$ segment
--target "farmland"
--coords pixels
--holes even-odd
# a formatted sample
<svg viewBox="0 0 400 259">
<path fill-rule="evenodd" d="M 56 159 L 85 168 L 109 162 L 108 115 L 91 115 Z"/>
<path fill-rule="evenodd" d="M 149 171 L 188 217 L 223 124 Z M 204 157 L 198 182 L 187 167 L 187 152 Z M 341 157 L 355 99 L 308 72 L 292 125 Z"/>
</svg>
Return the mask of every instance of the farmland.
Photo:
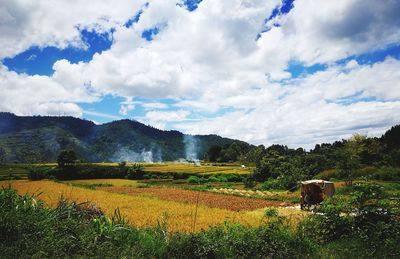
<svg viewBox="0 0 400 259">
<path fill-rule="evenodd" d="M 45 202 L 46 206 L 55 207 L 61 197 L 78 202 L 83 202 L 90 201 L 96 204 L 102 211 L 111 216 L 118 207 L 122 215 L 132 224 L 139 227 L 156 225 L 159 220 L 166 219 L 170 231 L 177 231 L 190 232 L 192 228 L 196 206 L 193 196 L 188 196 L 178 199 L 176 195 L 181 196 L 183 191 L 178 192 L 171 196 L 171 189 L 166 189 L 166 193 L 162 194 L 162 190 L 156 189 L 144 190 L 132 188 L 133 191 L 129 191 L 129 187 L 103 187 L 93 190 L 71 186 L 67 184 L 58 183 L 47 181 L 6 181 L 0 182 L 4 188 L 9 184 L 21 194 L 27 193 L 34 195 Z M 213 225 L 221 224 L 225 221 L 229 221 L 235 223 L 240 223 L 249 226 L 256 226 L 260 224 L 263 216 L 252 213 L 240 212 L 237 210 L 254 209 L 258 209 L 272 204 L 266 201 L 253 201 L 246 205 L 240 205 L 249 207 L 237 208 L 245 198 L 234 197 L 212 194 L 204 194 L 203 198 L 200 199 L 197 213 L 196 226 L 196 230 L 206 229 Z M 236 203 L 232 203 L 235 199 L 239 199 Z M 219 196 L 220 201 L 212 199 L 217 199 Z M 273 207 L 278 205 L 272 203 Z"/>
<path fill-rule="evenodd" d="M 350 239 L 349 244 L 353 245 L 362 240 L 355 248 L 349 247 L 339 257 L 353 257 L 361 248 L 377 242 L 362 239 L 363 231 L 380 231 L 380 227 L 372 225 L 358 225 L 357 221 L 347 221 L 352 218 L 336 218 L 335 213 L 327 217 L 300 210 L 298 204 L 300 194 L 299 190 L 265 190 L 261 183 L 249 188 L 242 182 L 229 182 L 228 179 L 234 180 L 241 179 L 245 171 L 250 172 L 250 168 L 243 168 L 239 165 L 206 165 L 198 166 L 190 164 L 143 164 L 144 174 L 151 173 L 152 178 L 144 178 L 135 180 L 118 178 L 62 180 L 51 179 L 35 181 L 24 179 L 32 167 L 22 166 L 3 166 L 3 175 L 10 178 L 10 172 L 16 172 L 19 177 L 11 176 L 11 180 L 0 181 L 0 188 L 11 188 L 17 191 L 19 195 L 25 195 L 25 204 L 31 204 L 33 209 L 39 201 L 43 201 L 45 215 L 71 215 L 69 219 L 80 229 L 84 226 L 89 232 L 82 233 L 82 240 L 97 240 L 91 253 L 103 256 L 110 252 L 104 249 L 104 243 L 114 239 L 118 255 L 125 257 L 160 257 L 158 253 L 172 257 L 183 257 L 174 255 L 175 248 L 181 251 L 179 238 L 187 238 L 184 245 L 194 250 L 186 256 L 193 257 L 204 257 L 203 247 L 207 247 L 209 241 L 229 248 L 231 252 L 213 251 L 228 257 L 243 253 L 250 256 L 262 253 L 260 249 L 251 248 L 255 242 L 261 247 L 268 247 L 281 257 L 286 257 L 294 254 L 325 258 L 324 254 L 331 255 L 337 253 L 337 247 L 349 246 L 338 241 L 319 241 L 320 237 L 331 238 L 329 233 L 321 232 L 321 224 L 337 224 L 332 231 L 347 231 L 341 227 L 349 224 L 358 231 Z M 342 211 L 339 213 L 351 215 L 361 210 L 368 211 L 370 206 L 382 206 L 376 195 L 385 191 L 385 208 L 396 216 L 396 199 L 400 194 L 400 184 L 393 182 L 357 180 L 353 182 L 355 187 L 347 186 L 344 181 L 336 182 L 339 205 L 334 198 L 326 208 Z M 398 238 L 398 221 L 390 219 L 386 224 L 390 227 L 390 233 L 397 233 L 385 238 L 390 241 L 380 250 L 390 255 L 399 253 L 393 245 Z M 346 200 L 360 192 L 373 195 L 373 199 L 365 198 L 366 206 L 361 199 L 353 211 L 343 210 Z M 118 171 L 122 168 L 117 164 L 100 163 L 93 166 L 94 171 L 99 168 Z M 57 250 L 51 249 L 50 253 L 60 252 L 60 256 L 71 255 L 70 246 L 60 246 Z M 59 224 L 67 224 L 64 228 L 71 229 L 71 222 L 61 217 L 51 229 L 58 229 Z M 230 241 L 233 237 L 247 248 L 242 252 Z M 53 164 L 36 165 L 35 167 L 46 170 L 57 167 Z M 132 234 L 139 233 L 135 240 L 132 236 L 120 237 L 122 229 Z M 98 217 L 91 221 L 76 215 L 89 212 L 89 218 Z M 44 226 L 59 216 L 53 216 L 43 221 Z M 166 250 L 158 251 L 154 246 L 153 241 Z M 265 244 L 262 238 L 264 232 L 269 234 Z M 41 246 L 48 250 L 48 244 L 44 241 Z M 57 238 L 67 238 L 62 231 Z M 10 217 L 9 221 L 18 220 L 18 216 Z M 0 203 L 3 193 L 8 189 L 2 189 L 0 193 Z M 131 255 L 133 250 L 140 254 L 136 256 Z M 231 173 L 235 170 L 243 170 L 237 174 Z M 179 178 L 171 177 L 179 172 Z M 22 211 L 15 211 L 16 215 L 21 215 Z M 25 223 L 13 223 L 16 227 Z M 83 169 L 87 170 L 90 165 L 84 165 Z M 29 243 L 29 239 L 24 239 L 23 243 Z M 280 241 L 270 241 L 271 237 Z"/>
<path fill-rule="evenodd" d="M 167 175 L 172 173 L 177 174 L 183 174 L 205 176 L 224 174 L 247 175 L 251 173 L 254 169 L 253 167 L 243 167 L 237 164 L 202 164 L 201 166 L 193 164 L 165 163 L 140 163 L 146 173 L 166 174 Z M 26 164 L 18 164 L 0 165 L 0 180 L 13 179 L 26 179 L 29 168 L 38 167 L 55 168 L 58 164 L 50 163 L 45 164 L 34 164 L 30 165 Z M 118 163 L 93 163 L 88 166 L 109 167 L 118 167 Z"/>
<path fill-rule="evenodd" d="M 26 179 L 27 177 L 28 169 L 27 171 L 26 165 L 0 165 L 0 180 L 10 179 L 14 178 L 17 179 Z"/>
<path fill-rule="evenodd" d="M 251 173 L 252 167 L 248 168 L 246 167 L 244 168 L 239 165 L 217 165 L 219 164 L 213 165 L 207 164 L 203 165 L 187 164 L 181 164 L 166 163 L 162 164 L 144 164 L 144 170 L 148 172 L 169 173 L 173 172 L 174 173 L 187 173 L 204 175 L 211 174 L 247 174 Z"/>
<path fill-rule="evenodd" d="M 64 183 L 75 185 L 79 185 L 86 186 L 84 185 L 102 186 L 106 185 L 113 186 L 136 186 L 139 184 L 138 181 L 125 179 L 85 179 L 83 180 L 76 180 L 64 181 Z"/>
</svg>

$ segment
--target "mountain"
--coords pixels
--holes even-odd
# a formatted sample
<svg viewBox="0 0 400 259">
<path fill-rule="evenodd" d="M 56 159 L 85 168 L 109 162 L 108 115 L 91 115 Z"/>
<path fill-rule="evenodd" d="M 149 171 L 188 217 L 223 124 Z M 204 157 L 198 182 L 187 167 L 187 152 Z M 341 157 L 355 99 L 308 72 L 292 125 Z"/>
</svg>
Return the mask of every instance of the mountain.
<svg viewBox="0 0 400 259">
<path fill-rule="evenodd" d="M 178 131 L 168 131 L 160 130 L 133 120 L 121 120 L 99 125 L 94 124 L 93 122 L 72 117 L 40 116 L 17 116 L 11 113 L 0 112 L 0 163 L 22 163 L 55 162 L 60 150 L 73 149 L 77 154 L 80 160 L 89 162 L 118 161 L 171 161 L 183 158 L 202 158 L 212 145 L 226 146 L 239 141 L 214 135 L 186 135 Z"/>
</svg>

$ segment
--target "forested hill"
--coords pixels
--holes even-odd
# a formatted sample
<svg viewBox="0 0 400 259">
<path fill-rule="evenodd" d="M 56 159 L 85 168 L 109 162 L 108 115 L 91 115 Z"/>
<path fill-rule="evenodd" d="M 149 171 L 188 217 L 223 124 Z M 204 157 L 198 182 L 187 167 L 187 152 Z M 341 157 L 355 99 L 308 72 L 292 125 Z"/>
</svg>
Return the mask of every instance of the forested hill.
<svg viewBox="0 0 400 259">
<path fill-rule="evenodd" d="M 170 161 L 183 158 L 193 159 L 197 158 L 202 159 L 212 145 L 227 146 L 236 142 L 242 145 L 248 145 L 247 143 L 214 135 L 194 136 L 186 135 L 178 131 L 163 131 L 133 120 L 121 120 L 99 125 L 94 124 L 93 122 L 72 117 L 40 116 L 17 116 L 11 113 L 0 113 L 0 163 L 23 163 L 54 162 L 60 150 L 73 149 L 77 154 L 80 160 L 91 162 L 114 161 Z"/>
</svg>

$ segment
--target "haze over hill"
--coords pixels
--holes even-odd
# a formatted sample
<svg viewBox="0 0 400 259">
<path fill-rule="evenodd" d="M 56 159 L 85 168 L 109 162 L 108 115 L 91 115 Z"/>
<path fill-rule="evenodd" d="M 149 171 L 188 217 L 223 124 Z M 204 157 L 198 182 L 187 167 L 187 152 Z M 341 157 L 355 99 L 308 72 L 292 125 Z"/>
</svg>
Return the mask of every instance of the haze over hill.
<svg viewBox="0 0 400 259">
<path fill-rule="evenodd" d="M 73 149 L 81 160 L 91 162 L 114 161 L 141 161 L 150 162 L 171 161 L 181 159 L 195 160 L 203 158 L 206 151 L 213 145 L 225 146 L 234 142 L 235 140 L 221 137 L 216 135 L 186 135 L 178 131 L 164 131 L 148 126 L 136 121 L 126 119 L 98 125 L 90 121 L 72 117 L 38 116 L 19 116 L 9 113 L 0 113 L 0 162 L 16 162 L 21 163 L 50 162 L 55 161 L 60 150 L 67 149 Z"/>
</svg>

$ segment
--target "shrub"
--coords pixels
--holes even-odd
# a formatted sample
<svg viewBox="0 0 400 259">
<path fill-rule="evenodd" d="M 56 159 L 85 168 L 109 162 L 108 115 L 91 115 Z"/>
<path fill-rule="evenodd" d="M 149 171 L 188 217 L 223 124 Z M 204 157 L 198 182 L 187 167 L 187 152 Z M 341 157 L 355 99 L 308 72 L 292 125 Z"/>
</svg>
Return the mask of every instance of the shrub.
<svg viewBox="0 0 400 259">
<path fill-rule="evenodd" d="M 340 189 L 337 194 L 324 202 L 318 214 L 313 215 L 305 220 L 300 225 L 300 231 L 302 235 L 311 239 L 321 244 L 329 244 L 328 249 L 333 249 L 341 246 L 346 252 L 342 256 L 356 255 L 362 257 L 370 256 L 389 257 L 395 257 L 400 255 L 400 251 L 397 246 L 400 241 L 400 222 L 398 221 L 399 213 L 395 203 L 387 199 L 387 194 L 382 186 L 374 184 L 357 184 Z M 339 240 L 347 240 L 344 242 Z"/>
<path fill-rule="evenodd" d="M 247 175 L 231 174 L 224 174 L 224 176 L 227 180 L 229 182 L 242 182 L 245 178 L 249 177 Z"/>
<path fill-rule="evenodd" d="M 201 182 L 200 178 L 196 176 L 191 176 L 187 179 L 187 183 L 192 184 L 197 184 Z"/>
<path fill-rule="evenodd" d="M 122 161 L 118 163 L 118 167 L 121 169 L 124 169 L 127 163 L 125 162 L 127 161 Z"/>
<path fill-rule="evenodd" d="M 400 181 L 400 168 L 388 167 L 383 167 L 376 170 L 372 174 L 372 178 L 377 180 L 392 181 Z"/>
<path fill-rule="evenodd" d="M 282 184 L 280 180 L 278 179 L 269 178 L 268 180 L 262 183 L 261 187 L 263 190 L 267 190 L 280 189 L 282 188 Z"/>
<path fill-rule="evenodd" d="M 207 181 L 208 179 L 208 182 L 218 182 L 219 180 L 219 178 L 213 175 L 209 177 L 208 177 Z"/>
<path fill-rule="evenodd" d="M 62 150 L 59 154 L 57 158 L 57 162 L 59 166 L 59 167 L 63 167 L 74 166 L 75 165 L 77 161 L 77 157 L 74 151 L 75 150 Z"/>
<path fill-rule="evenodd" d="M 254 188 L 256 185 L 257 184 L 255 180 L 252 176 L 249 176 L 245 178 L 244 177 L 243 181 L 245 188 Z"/>
<path fill-rule="evenodd" d="M 49 177 L 49 169 L 44 167 L 43 167 L 32 166 L 28 168 L 28 179 L 31 180 L 40 180 L 45 179 Z"/>
<path fill-rule="evenodd" d="M 144 172 L 143 167 L 139 164 L 135 164 L 127 168 L 126 176 L 124 176 L 128 179 L 137 180 L 143 179 L 144 177 Z"/>
<path fill-rule="evenodd" d="M 266 210 L 265 208 L 264 215 L 265 216 L 269 218 L 273 217 L 277 217 L 279 215 L 277 209 L 275 208 L 267 208 Z"/>
</svg>

